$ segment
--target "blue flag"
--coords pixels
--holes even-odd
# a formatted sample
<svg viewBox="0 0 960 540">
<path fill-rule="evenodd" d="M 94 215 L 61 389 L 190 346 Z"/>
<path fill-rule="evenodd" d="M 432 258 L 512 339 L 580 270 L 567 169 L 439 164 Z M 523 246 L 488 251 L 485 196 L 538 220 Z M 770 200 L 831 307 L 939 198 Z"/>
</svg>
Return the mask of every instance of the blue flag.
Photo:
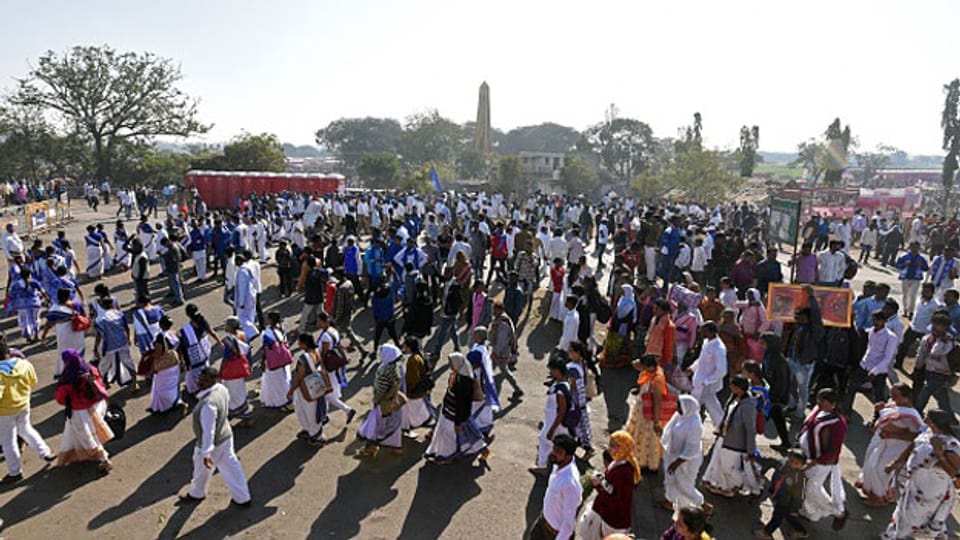
<svg viewBox="0 0 960 540">
<path fill-rule="evenodd" d="M 440 183 L 439 177 L 435 167 L 431 167 L 430 178 L 433 184 L 435 191 L 442 191 L 442 187 Z"/>
</svg>

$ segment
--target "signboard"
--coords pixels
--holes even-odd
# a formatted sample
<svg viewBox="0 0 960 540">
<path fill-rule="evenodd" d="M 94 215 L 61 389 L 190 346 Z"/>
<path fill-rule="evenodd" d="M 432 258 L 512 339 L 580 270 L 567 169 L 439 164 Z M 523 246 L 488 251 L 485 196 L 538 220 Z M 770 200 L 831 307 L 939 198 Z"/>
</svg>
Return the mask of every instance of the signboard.
<svg viewBox="0 0 960 540">
<path fill-rule="evenodd" d="M 25 206 L 25 215 L 27 226 L 29 232 L 35 232 L 44 230 L 48 224 L 48 213 L 49 207 L 47 203 L 31 203 L 26 205 Z"/>
<path fill-rule="evenodd" d="M 770 202 L 770 215 L 769 220 L 770 234 L 772 238 L 780 242 L 787 243 L 792 245 L 796 240 L 798 232 L 800 216 L 800 202 L 786 199 L 776 198 L 772 198 Z"/>
<path fill-rule="evenodd" d="M 852 289 L 836 287 L 825 287 L 813 286 L 813 293 L 822 312 L 824 326 L 851 327 L 852 307 L 854 297 Z M 772 321 L 789 322 L 795 322 L 794 316 L 796 309 L 804 307 L 806 300 L 803 290 L 808 285 L 800 284 L 791 284 L 771 283 L 768 288 L 767 307 L 767 319 Z"/>
<path fill-rule="evenodd" d="M 680 285 L 673 285 L 668 294 L 668 299 L 676 305 L 681 304 L 681 303 L 689 308 L 699 306 L 702 299 L 702 295 Z"/>
</svg>

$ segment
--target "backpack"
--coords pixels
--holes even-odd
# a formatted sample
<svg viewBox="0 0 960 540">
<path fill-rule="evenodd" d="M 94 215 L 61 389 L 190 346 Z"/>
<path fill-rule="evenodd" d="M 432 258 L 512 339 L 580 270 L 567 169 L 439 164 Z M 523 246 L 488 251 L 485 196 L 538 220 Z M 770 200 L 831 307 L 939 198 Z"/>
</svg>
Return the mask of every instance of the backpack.
<svg viewBox="0 0 960 540">
<path fill-rule="evenodd" d="M 325 369 L 329 372 L 333 372 L 348 365 L 348 360 L 347 355 L 338 339 L 331 347 L 331 348 L 322 354 L 322 359 Z"/>
<path fill-rule="evenodd" d="M 582 413 L 572 394 L 569 385 L 565 382 L 557 384 L 558 389 L 565 396 L 567 405 L 565 414 L 561 424 L 572 433 L 575 433 L 581 421 Z"/>
</svg>

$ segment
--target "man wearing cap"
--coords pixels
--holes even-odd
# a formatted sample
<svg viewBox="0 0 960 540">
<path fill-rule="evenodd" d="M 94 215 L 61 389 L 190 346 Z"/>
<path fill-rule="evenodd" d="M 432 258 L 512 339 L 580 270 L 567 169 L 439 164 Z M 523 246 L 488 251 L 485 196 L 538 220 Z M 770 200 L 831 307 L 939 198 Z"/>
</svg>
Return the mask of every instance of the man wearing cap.
<svg viewBox="0 0 960 540">
<path fill-rule="evenodd" d="M 228 420 L 229 394 L 227 388 L 218 382 L 218 372 L 215 368 L 207 367 L 200 373 L 199 382 L 198 400 L 193 412 L 193 431 L 196 438 L 196 444 L 193 454 L 193 476 L 188 492 L 179 497 L 182 504 L 198 503 L 206 497 L 210 481 L 215 470 L 219 471 L 232 496 L 232 504 L 242 507 L 250 506 L 251 500 L 247 479 L 234 450 L 232 429 Z"/>
<path fill-rule="evenodd" d="M 8 262 L 13 260 L 14 255 L 23 254 L 24 246 L 22 241 L 17 234 L 13 223 L 7 223 L 2 238 L 3 249 Z"/>
<path fill-rule="evenodd" d="M 558 434 L 553 439 L 553 447 L 550 456 L 553 463 L 544 497 L 542 512 L 530 531 L 530 540 L 546 540 L 550 539 L 565 540 L 572 539 L 576 524 L 577 511 L 582 501 L 582 486 L 579 480 L 580 474 L 573 460 L 577 445 L 575 438 L 565 434 Z"/>
</svg>

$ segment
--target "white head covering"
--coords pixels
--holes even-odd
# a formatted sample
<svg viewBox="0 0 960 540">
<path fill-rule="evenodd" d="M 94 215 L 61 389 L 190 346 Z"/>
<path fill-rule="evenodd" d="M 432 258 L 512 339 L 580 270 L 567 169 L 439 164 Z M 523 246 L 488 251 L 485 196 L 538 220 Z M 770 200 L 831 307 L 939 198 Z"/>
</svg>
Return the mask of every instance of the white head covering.
<svg viewBox="0 0 960 540">
<path fill-rule="evenodd" d="M 381 365 L 387 365 L 399 359 L 402 355 L 402 351 L 393 344 L 385 344 L 380 346 L 380 355 Z"/>
<path fill-rule="evenodd" d="M 636 301 L 634 295 L 634 289 L 632 285 L 628 284 L 621 285 L 622 294 L 617 305 L 617 314 L 618 318 L 623 319 L 633 311 L 633 319 L 636 320 Z"/>
<path fill-rule="evenodd" d="M 459 375 L 473 379 L 473 371 L 470 364 L 462 353 L 456 352 L 450 353 L 449 358 L 452 369 Z"/>
<path fill-rule="evenodd" d="M 754 288 L 748 288 L 747 293 L 748 299 L 761 304 L 761 295 L 758 289 Z"/>
<path fill-rule="evenodd" d="M 678 398 L 678 409 L 671 418 L 662 432 L 661 441 L 664 451 L 664 463 L 668 464 L 678 458 L 689 461 L 696 458 L 702 459 L 702 425 L 700 417 L 700 405 L 697 399 L 688 394 L 681 394 Z"/>
</svg>

